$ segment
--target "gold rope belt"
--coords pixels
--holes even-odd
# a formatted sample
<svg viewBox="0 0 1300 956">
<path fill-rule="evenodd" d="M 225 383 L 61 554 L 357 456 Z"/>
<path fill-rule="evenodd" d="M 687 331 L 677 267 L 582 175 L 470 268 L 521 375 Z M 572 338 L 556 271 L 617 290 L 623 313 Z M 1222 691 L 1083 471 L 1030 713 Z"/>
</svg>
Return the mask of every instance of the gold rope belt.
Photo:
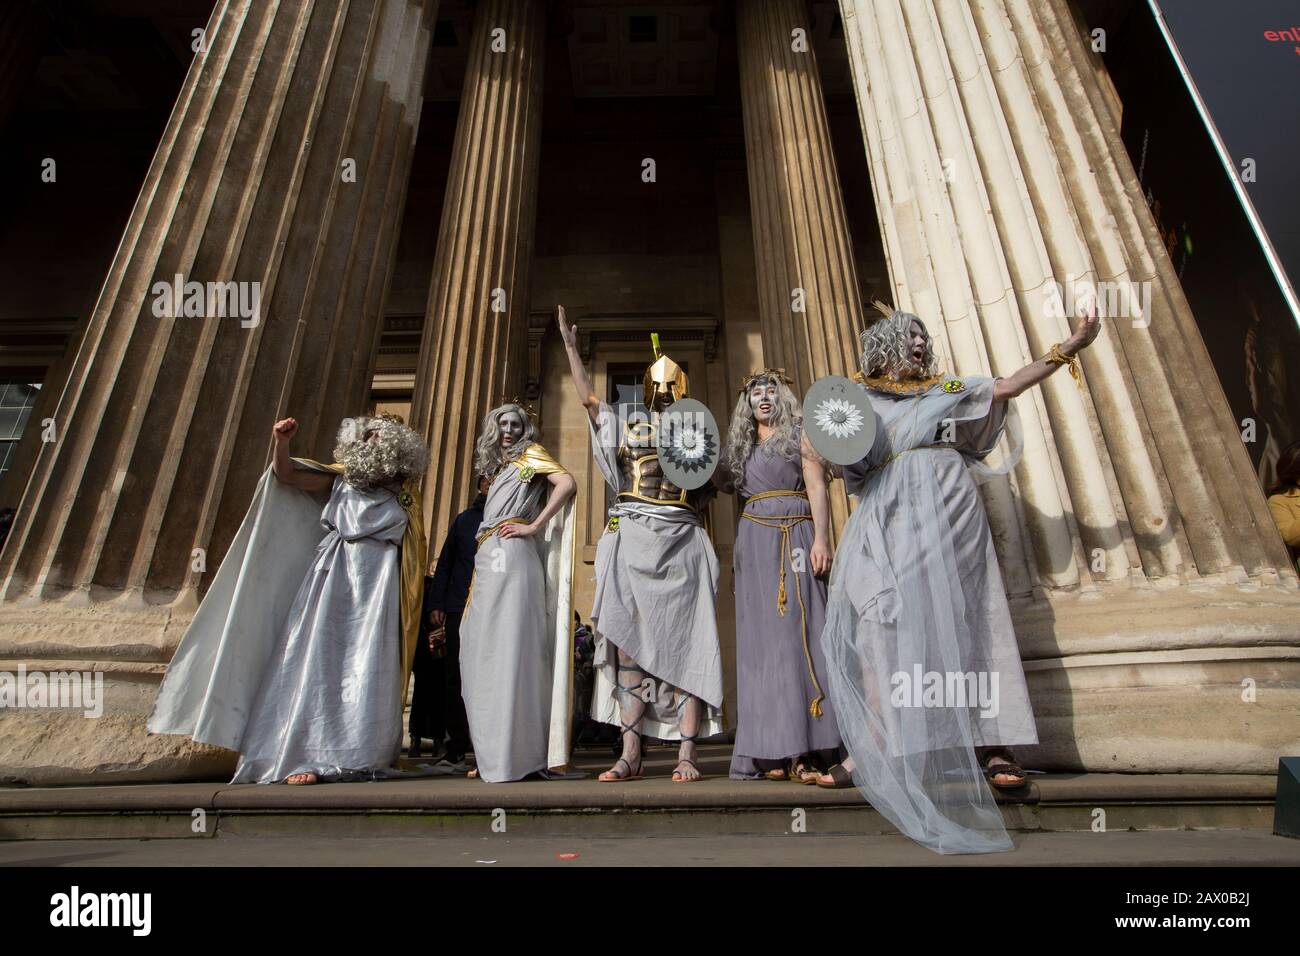
<svg viewBox="0 0 1300 956">
<path fill-rule="evenodd" d="M 779 529 L 782 535 L 782 555 L 777 603 L 779 615 L 783 617 L 787 609 L 786 574 L 785 562 L 788 556 L 793 573 L 793 556 L 790 541 L 790 530 L 802 522 L 813 520 L 811 515 L 757 516 L 744 511 L 741 517 L 761 526 Z M 816 693 L 809 707 L 811 716 L 820 719 L 823 715 L 821 701 L 826 697 L 817 677 L 809 643 L 806 610 L 802 597 L 800 580 L 796 573 L 795 580 L 796 594 L 801 610 L 801 628 L 803 648 L 809 676 Z M 777 497 L 799 497 L 808 500 L 807 492 L 779 489 L 758 493 L 748 498 L 746 504 L 766 498 Z"/>
<path fill-rule="evenodd" d="M 477 537 L 476 544 L 480 547 L 486 539 L 497 533 L 501 527 L 508 523 L 519 522 L 528 523 L 528 519 L 521 516 L 513 516 L 500 521 Z M 464 611 L 468 610 L 473 591 L 473 586 L 477 570 L 476 565 L 472 572 L 470 585 L 466 597 Z"/>
</svg>

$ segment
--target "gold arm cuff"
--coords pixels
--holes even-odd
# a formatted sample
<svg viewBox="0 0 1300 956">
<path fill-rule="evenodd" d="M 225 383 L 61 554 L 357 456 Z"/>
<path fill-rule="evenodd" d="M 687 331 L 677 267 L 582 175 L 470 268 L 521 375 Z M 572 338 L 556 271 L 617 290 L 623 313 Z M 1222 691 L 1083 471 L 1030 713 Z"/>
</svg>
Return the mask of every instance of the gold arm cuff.
<svg viewBox="0 0 1300 956">
<path fill-rule="evenodd" d="M 1052 345 L 1046 360 L 1058 366 L 1063 365 L 1067 366 L 1073 379 L 1081 387 L 1083 382 L 1077 356 L 1066 354 L 1061 347 L 1060 342 Z"/>
</svg>

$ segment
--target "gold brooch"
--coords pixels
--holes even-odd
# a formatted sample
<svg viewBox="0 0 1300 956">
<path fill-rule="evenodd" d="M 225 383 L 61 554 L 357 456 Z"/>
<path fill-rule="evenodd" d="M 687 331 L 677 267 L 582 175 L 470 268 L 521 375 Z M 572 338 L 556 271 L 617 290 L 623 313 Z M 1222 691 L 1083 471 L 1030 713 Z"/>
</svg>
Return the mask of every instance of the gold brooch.
<svg viewBox="0 0 1300 956">
<path fill-rule="evenodd" d="M 619 516 L 611 516 L 608 521 L 606 528 L 606 531 L 617 531 L 619 526 Z"/>
<path fill-rule="evenodd" d="M 404 508 L 410 508 L 414 501 L 414 497 L 408 490 L 402 490 L 397 497 L 397 499 Z"/>
<path fill-rule="evenodd" d="M 519 473 L 519 480 L 522 482 L 528 482 L 536 475 L 536 468 L 531 465 L 526 465 L 521 467 Z"/>
<path fill-rule="evenodd" d="M 963 392 L 966 387 L 962 381 L 956 378 L 947 380 L 942 383 L 941 388 L 944 392 L 952 394 Z"/>
</svg>

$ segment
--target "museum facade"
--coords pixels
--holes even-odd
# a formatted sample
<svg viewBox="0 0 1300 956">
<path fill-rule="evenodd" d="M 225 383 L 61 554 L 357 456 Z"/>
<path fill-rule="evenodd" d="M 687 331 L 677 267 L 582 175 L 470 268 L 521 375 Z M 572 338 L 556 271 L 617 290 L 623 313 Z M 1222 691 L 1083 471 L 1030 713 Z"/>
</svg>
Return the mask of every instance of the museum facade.
<svg viewBox="0 0 1300 956">
<path fill-rule="evenodd" d="M 1008 375 L 1068 335 L 1070 300 L 1095 289 L 1107 319 L 1102 337 L 1082 355 L 1083 385 L 1062 373 L 1018 400 L 1026 450 L 1015 472 L 983 488 L 1042 742 L 1021 755 L 1027 766 L 1055 770 L 1272 773 L 1279 754 L 1300 751 L 1300 592 L 1294 567 L 1271 521 L 1244 439 L 1121 134 L 1123 105 L 1082 8 L 1068 0 L 702 0 L 671 3 L 391 0 L 348 3 L 225 1 L 186 5 L 149 29 L 200 49 L 152 85 L 117 64 L 117 87 L 67 81 L 93 61 L 68 44 L 10 84 L 44 83 L 42 96 L 0 106 L 59 146 L 30 151 L 86 173 L 79 200 L 33 200 L 17 210 L 3 247 L 24 265 L 0 325 L 0 359 L 13 387 L 28 382 L 0 490 L 15 517 L 0 559 L 0 671 L 103 673 L 103 716 L 52 708 L 0 709 L 0 781 L 59 783 L 176 779 L 217 773 L 230 756 L 143 732 L 157 685 L 269 462 L 271 422 L 291 414 L 302 422 L 294 453 L 327 459 L 340 418 L 371 408 L 398 411 L 429 438 L 433 455 L 424 490 L 431 545 L 472 497 L 472 442 L 487 408 L 516 395 L 537 408 L 543 443 L 579 480 L 575 606 L 586 619 L 606 496 L 552 317 L 559 302 L 577 324 L 581 351 L 604 398 L 632 401 L 656 333 L 721 423 L 750 371 L 783 367 L 802 389 L 826 374 L 851 374 L 873 298 L 924 317 L 944 368 L 960 375 Z M 98 198 L 69 117 L 78 98 L 112 100 L 126 119 L 88 133 L 133 206 Z M 718 499 L 708 518 L 721 562 L 724 661 L 734 670 L 730 567 L 737 507 Z M 171 103 L 158 130 L 128 118 L 155 85 Z M 13 44 L 76 26 L 11 22 Z M 50 64 L 67 61 L 60 100 Z"/>
</svg>

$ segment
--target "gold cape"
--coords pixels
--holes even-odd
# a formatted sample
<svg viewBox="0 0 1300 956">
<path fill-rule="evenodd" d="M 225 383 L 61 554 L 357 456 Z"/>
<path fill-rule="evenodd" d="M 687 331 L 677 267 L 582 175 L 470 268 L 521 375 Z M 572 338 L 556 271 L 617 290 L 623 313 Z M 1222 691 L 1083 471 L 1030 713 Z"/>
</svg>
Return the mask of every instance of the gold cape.
<svg viewBox="0 0 1300 956">
<path fill-rule="evenodd" d="M 419 634 L 423 595 L 423 586 L 427 561 L 427 541 L 424 527 L 419 479 L 409 478 L 404 482 L 398 498 L 408 516 L 401 546 L 400 602 L 403 663 L 400 686 L 404 705 Z M 340 475 L 345 471 L 342 463 L 323 464 L 303 457 L 294 460 L 325 471 Z"/>
<path fill-rule="evenodd" d="M 564 473 L 568 474 L 567 470 L 553 458 L 549 454 L 540 444 L 534 440 L 525 451 L 512 461 L 521 471 L 530 466 L 538 474 Z"/>
</svg>

